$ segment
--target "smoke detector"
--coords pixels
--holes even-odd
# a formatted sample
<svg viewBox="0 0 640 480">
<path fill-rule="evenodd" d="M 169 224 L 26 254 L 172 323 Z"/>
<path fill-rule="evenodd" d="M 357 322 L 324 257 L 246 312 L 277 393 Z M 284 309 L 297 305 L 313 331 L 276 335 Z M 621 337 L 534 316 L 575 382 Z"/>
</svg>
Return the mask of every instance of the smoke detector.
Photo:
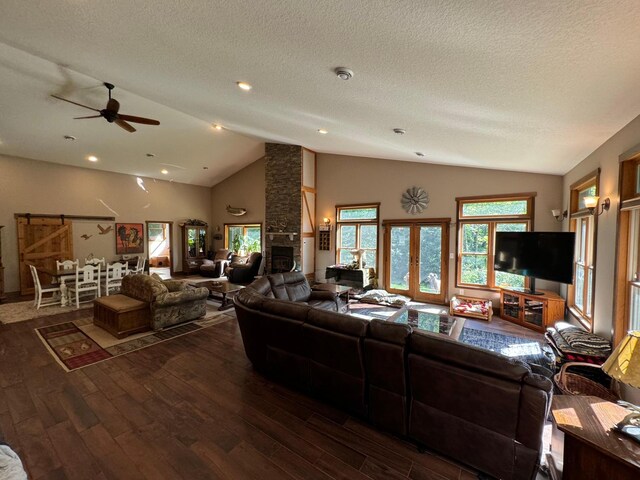
<svg viewBox="0 0 640 480">
<path fill-rule="evenodd" d="M 399 135 L 404 135 L 406 132 L 406 130 L 402 128 L 395 128 L 394 127 L 393 132 Z"/>
<path fill-rule="evenodd" d="M 346 81 L 350 79 L 354 76 L 354 72 L 350 69 L 345 67 L 339 67 L 335 69 L 335 71 L 336 75 L 341 79 Z"/>
</svg>

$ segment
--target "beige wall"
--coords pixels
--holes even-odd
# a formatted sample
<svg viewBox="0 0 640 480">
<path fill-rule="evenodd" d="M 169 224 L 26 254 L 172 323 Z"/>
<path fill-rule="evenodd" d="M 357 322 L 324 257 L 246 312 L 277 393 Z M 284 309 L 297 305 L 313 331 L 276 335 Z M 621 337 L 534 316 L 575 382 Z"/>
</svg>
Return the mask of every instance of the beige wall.
<svg viewBox="0 0 640 480">
<path fill-rule="evenodd" d="M 638 116 L 565 175 L 563 179 L 564 204 L 567 208 L 569 204 L 570 185 L 596 169 L 600 167 L 600 195 L 602 199 L 609 197 L 611 201 L 610 211 L 602 213 L 598 220 L 596 269 L 595 273 L 594 332 L 610 339 L 612 334 L 614 305 L 614 270 L 616 254 L 617 212 L 619 205 L 620 195 L 618 190 L 619 156 L 631 150 L 637 150 L 640 143 L 640 116 Z M 623 385 L 623 396 L 628 400 L 634 403 L 640 403 L 640 389 L 636 389 Z M 568 221 L 563 223 L 563 229 L 568 229 Z"/>
<path fill-rule="evenodd" d="M 617 214 L 619 203 L 618 181 L 619 169 L 619 156 L 640 144 L 640 115 L 618 132 L 570 171 L 563 178 L 564 208 L 568 208 L 569 203 L 570 185 L 596 169 L 601 168 L 599 194 L 602 199 L 609 197 L 611 201 L 610 211 L 604 213 L 598 218 L 597 249 L 595 280 L 594 332 L 610 339 L 612 333 L 613 321 L 614 272 L 616 248 Z M 568 230 L 568 221 L 562 223 L 564 229 Z"/>
<path fill-rule="evenodd" d="M 17 237 L 14 213 L 24 213 L 109 216 L 116 216 L 116 222 L 143 223 L 147 220 L 173 221 L 174 259 L 174 269 L 181 269 L 180 223 L 188 218 L 198 218 L 208 222 L 211 217 L 210 188 L 150 179 L 143 179 L 148 193 L 138 187 L 135 176 L 60 165 L 51 163 L 0 155 L 0 225 L 7 226 L 2 230 L 3 262 L 5 269 L 6 292 L 19 291 Z M 98 235 L 97 223 L 104 227 L 114 223 L 89 221 L 76 221 L 74 225 L 74 248 L 76 257 L 83 258 L 90 253 L 109 260 L 115 257 L 115 234 Z M 84 233 L 93 235 L 86 241 L 80 237 Z"/>
<path fill-rule="evenodd" d="M 261 158 L 211 188 L 212 221 L 211 226 L 212 233 L 217 233 L 219 228 L 219 232 L 224 236 L 224 223 L 263 223 L 263 237 L 264 235 L 265 203 L 265 159 Z M 246 208 L 247 214 L 238 217 L 227 213 L 226 209 L 227 206 Z M 223 248 L 223 240 L 218 240 L 213 243 L 214 249 Z"/>
<path fill-rule="evenodd" d="M 560 224 L 552 217 L 550 210 L 562 204 L 562 180 L 561 176 L 520 173 L 495 170 L 457 167 L 328 154 L 318 154 L 317 170 L 318 180 L 317 221 L 321 222 L 324 216 L 330 217 L 335 226 L 335 204 L 381 202 L 380 212 L 381 220 L 390 219 L 414 218 L 403 210 L 400 203 L 401 194 L 411 186 L 423 187 L 429 192 L 430 204 L 420 217 L 425 218 L 449 217 L 455 223 L 456 211 L 455 197 L 474 195 L 531 192 L 537 192 L 535 203 L 535 229 L 539 231 L 555 231 L 560 229 Z M 335 227 L 332 232 L 332 251 L 317 251 L 316 264 L 316 275 L 318 279 L 324 278 L 324 267 L 335 263 Z M 449 286 L 449 297 L 459 291 L 453 288 L 455 281 L 455 260 L 450 259 Z M 475 290 L 466 290 L 467 294 L 497 299 L 497 294 Z M 455 228 L 453 225 L 450 232 L 450 252 L 455 253 Z M 558 284 L 539 281 L 538 287 L 558 290 Z M 382 241 L 383 235 L 380 231 L 379 240 L 380 249 L 384 248 Z M 379 278 L 382 283 L 383 273 L 381 267 Z M 382 264 L 382 253 L 379 258 Z"/>
</svg>

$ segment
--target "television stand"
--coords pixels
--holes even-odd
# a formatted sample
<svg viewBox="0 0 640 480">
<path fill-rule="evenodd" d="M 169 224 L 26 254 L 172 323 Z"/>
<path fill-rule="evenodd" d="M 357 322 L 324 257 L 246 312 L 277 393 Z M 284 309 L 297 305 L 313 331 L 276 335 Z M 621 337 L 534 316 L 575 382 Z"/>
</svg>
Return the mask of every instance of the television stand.
<svg viewBox="0 0 640 480">
<path fill-rule="evenodd" d="M 530 295 L 542 296 L 545 293 L 542 291 L 536 291 L 535 284 L 535 280 L 537 280 L 533 277 L 528 277 L 529 281 L 530 288 L 518 287 L 509 287 L 509 290 L 513 290 L 512 291 L 524 293 Z"/>
<path fill-rule="evenodd" d="M 553 325 L 556 321 L 564 319 L 565 307 L 565 303 L 564 299 L 554 292 L 542 290 L 538 291 L 534 294 L 518 291 L 522 289 L 508 288 L 502 288 L 500 294 L 500 317 L 504 319 L 520 325 L 543 333 L 547 327 Z"/>
</svg>

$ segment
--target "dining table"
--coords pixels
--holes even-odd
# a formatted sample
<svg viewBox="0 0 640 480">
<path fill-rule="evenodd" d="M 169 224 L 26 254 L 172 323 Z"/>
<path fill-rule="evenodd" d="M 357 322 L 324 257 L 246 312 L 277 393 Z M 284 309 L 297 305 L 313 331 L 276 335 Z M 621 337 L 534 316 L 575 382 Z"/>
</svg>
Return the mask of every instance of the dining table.
<svg viewBox="0 0 640 480">
<path fill-rule="evenodd" d="M 76 275 L 75 269 L 59 269 L 55 267 L 51 267 L 44 265 L 34 265 L 37 271 L 50 276 L 54 280 L 58 282 L 60 286 L 61 303 L 61 307 L 69 306 L 68 290 L 66 283 L 67 281 L 74 280 Z M 96 264 L 93 269 L 99 269 Z"/>
</svg>

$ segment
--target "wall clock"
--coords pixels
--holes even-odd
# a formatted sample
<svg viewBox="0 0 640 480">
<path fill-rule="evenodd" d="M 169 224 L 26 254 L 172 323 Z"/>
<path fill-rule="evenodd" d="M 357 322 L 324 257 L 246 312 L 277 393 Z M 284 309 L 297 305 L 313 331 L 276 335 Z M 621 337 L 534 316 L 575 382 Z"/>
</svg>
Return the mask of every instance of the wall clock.
<svg viewBox="0 0 640 480">
<path fill-rule="evenodd" d="M 410 187 L 402 194 L 401 205 L 406 212 L 413 215 L 420 213 L 425 209 L 426 209 L 429 203 L 429 197 L 427 192 L 423 188 L 417 187 Z"/>
</svg>

